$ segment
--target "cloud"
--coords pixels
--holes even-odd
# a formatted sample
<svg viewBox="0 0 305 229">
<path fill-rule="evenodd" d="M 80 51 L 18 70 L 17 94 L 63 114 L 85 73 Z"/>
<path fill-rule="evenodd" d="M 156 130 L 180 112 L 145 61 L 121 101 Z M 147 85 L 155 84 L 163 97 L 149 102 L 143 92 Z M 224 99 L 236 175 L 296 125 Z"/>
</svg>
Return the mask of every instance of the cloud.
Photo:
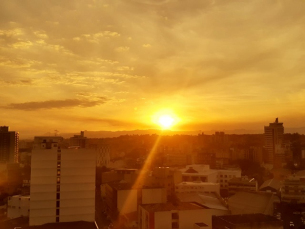
<svg viewBox="0 0 305 229">
<path fill-rule="evenodd" d="M 149 125 L 135 121 L 129 121 L 117 119 L 105 118 L 88 117 L 70 116 L 63 116 L 66 118 L 71 121 L 74 121 L 84 123 L 102 123 L 108 126 L 124 128 L 136 128 L 134 127 L 141 128 L 146 128 L 150 127 Z"/>
<path fill-rule="evenodd" d="M 8 86 L 28 86 L 33 84 L 33 80 L 29 79 L 24 79 L 22 80 L 9 80 L 11 81 L 5 80 L 0 80 L 0 84 Z"/>
<path fill-rule="evenodd" d="M 2 107 L 8 109 L 22 110 L 29 111 L 33 110 L 48 109 L 59 108 L 57 109 L 63 108 L 82 107 L 86 108 L 87 107 L 92 107 L 97 106 L 103 104 L 107 101 L 107 99 L 103 97 L 99 97 L 99 98 L 94 100 L 84 99 L 75 99 L 55 100 L 50 100 L 38 102 L 34 102 L 16 103 L 11 103 L 6 106 Z"/>
</svg>

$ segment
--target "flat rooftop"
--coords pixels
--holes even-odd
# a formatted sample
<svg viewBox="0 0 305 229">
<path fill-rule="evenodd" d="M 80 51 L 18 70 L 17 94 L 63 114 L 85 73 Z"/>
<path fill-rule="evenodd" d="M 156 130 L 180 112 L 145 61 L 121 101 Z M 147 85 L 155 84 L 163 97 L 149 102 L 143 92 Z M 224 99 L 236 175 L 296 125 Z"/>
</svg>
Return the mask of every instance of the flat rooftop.
<svg viewBox="0 0 305 229">
<path fill-rule="evenodd" d="M 262 222 L 279 222 L 281 221 L 274 217 L 269 215 L 259 214 L 241 214 L 239 215 L 231 215 L 215 216 L 215 218 L 218 218 L 233 224 L 244 224 Z"/>
<path fill-rule="evenodd" d="M 205 208 L 195 203 L 185 203 L 181 202 L 176 204 L 175 205 L 171 203 L 167 203 L 151 204 L 147 204 L 141 205 L 143 208 L 149 212 L 159 212 L 163 211 L 182 210 L 194 210 L 203 209 Z"/>
<path fill-rule="evenodd" d="M 157 186 L 144 186 L 146 185 L 142 186 L 141 185 L 135 186 L 134 184 L 130 183 L 124 183 L 115 182 L 111 183 L 108 183 L 109 186 L 116 190 L 123 190 L 140 189 L 158 189 L 163 188 L 165 187 Z"/>
<path fill-rule="evenodd" d="M 70 222 L 56 223 L 52 223 L 36 226 L 30 226 L 22 227 L 22 229 L 71 229 L 69 228 L 78 229 L 97 229 L 97 228 L 94 222 L 77 221 L 75 222 Z"/>
<path fill-rule="evenodd" d="M 29 218 L 27 217 L 20 217 L 18 218 L 4 221 L 0 222 L 0 228 L 3 229 L 14 229 L 20 227 L 18 228 L 25 229 L 73 229 L 97 229 L 97 228 L 94 222 L 79 221 L 71 222 L 55 223 L 51 223 L 35 226 L 29 226 Z"/>
</svg>

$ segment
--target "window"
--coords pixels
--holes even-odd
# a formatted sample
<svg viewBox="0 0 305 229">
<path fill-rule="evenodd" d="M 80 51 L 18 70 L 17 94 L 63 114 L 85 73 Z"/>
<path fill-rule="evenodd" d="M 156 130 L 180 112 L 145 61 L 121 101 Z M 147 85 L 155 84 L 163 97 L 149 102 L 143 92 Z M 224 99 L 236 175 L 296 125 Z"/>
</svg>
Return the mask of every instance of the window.
<svg viewBox="0 0 305 229">
<path fill-rule="evenodd" d="M 60 182 L 60 177 L 57 177 L 57 184 L 61 183 Z"/>
<path fill-rule="evenodd" d="M 60 201 L 56 201 L 56 208 L 59 208 L 60 206 Z"/>
<path fill-rule="evenodd" d="M 56 199 L 59 200 L 60 198 L 60 193 L 56 193 Z"/>
<path fill-rule="evenodd" d="M 59 216 L 56 216 L 56 222 L 59 223 Z"/>
<path fill-rule="evenodd" d="M 172 213 L 172 219 L 179 219 L 179 214 L 177 213 Z"/>
<path fill-rule="evenodd" d="M 172 229 L 178 229 L 179 227 L 179 226 L 178 222 L 173 222 L 172 225 Z"/>
<path fill-rule="evenodd" d="M 59 214 L 60 209 L 56 209 L 56 215 L 59 216 L 60 212 Z"/>
</svg>

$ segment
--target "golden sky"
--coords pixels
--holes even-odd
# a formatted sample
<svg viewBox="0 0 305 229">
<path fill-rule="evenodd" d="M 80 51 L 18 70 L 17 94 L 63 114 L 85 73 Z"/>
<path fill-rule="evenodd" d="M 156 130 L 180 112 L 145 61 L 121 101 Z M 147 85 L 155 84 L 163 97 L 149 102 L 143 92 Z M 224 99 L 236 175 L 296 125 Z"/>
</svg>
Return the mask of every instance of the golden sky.
<svg viewBox="0 0 305 229">
<path fill-rule="evenodd" d="M 156 128 L 152 121 L 154 114 L 165 111 L 174 114 L 180 119 L 175 128 L 179 130 L 232 129 L 236 128 L 261 129 L 277 117 L 287 126 L 295 127 L 305 125 L 305 0 L 255 0 L 251 1 L 237 0 L 88 0 L 67 1 L 59 0 L 10 0 L 0 2 L 0 125 L 8 125 L 16 131 L 25 132 L 45 133 L 57 129 L 62 132 L 85 130 L 126 130 Z"/>
</svg>

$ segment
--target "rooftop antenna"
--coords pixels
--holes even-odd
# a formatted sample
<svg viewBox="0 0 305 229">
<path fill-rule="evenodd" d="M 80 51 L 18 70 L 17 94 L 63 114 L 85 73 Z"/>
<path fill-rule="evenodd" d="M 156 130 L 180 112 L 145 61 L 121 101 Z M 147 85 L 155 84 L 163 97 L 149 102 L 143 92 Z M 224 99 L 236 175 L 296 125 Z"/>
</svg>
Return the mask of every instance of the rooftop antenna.
<svg viewBox="0 0 305 229">
<path fill-rule="evenodd" d="M 54 136 L 57 136 L 59 131 L 58 130 L 54 130 L 55 134 L 54 132 Z"/>
</svg>

